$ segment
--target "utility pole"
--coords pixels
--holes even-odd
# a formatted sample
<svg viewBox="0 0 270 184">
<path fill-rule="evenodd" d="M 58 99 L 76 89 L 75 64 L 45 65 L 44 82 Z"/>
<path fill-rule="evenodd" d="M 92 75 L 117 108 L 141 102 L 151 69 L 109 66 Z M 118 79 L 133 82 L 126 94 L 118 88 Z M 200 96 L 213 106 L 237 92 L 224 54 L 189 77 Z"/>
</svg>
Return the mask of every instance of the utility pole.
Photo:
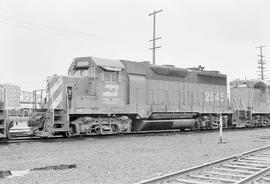
<svg viewBox="0 0 270 184">
<path fill-rule="evenodd" d="M 259 46 L 255 48 L 259 48 L 260 50 L 260 54 L 257 56 L 259 57 L 258 64 L 258 69 L 261 71 L 257 71 L 260 73 L 258 74 L 261 80 L 264 80 L 265 78 L 264 71 L 265 73 L 265 67 L 264 65 L 266 64 L 264 60 L 263 59 L 264 55 L 263 57 L 263 50 L 262 52 L 264 46 Z"/>
<path fill-rule="evenodd" d="M 156 46 L 156 40 L 161 39 L 161 37 L 156 37 L 156 14 L 161 12 L 163 11 L 162 9 L 157 11 L 154 10 L 153 13 L 150 13 L 149 16 L 152 16 L 153 14 L 153 39 L 151 40 L 149 40 L 149 42 L 153 42 L 153 44 L 152 48 L 149 49 L 152 50 L 153 54 L 152 59 L 152 63 L 155 64 L 155 53 L 156 49 L 161 48 L 161 46 Z"/>
<path fill-rule="evenodd" d="M 220 114 L 219 117 L 219 142 L 217 143 L 223 143 L 223 127 L 222 114 Z"/>
</svg>

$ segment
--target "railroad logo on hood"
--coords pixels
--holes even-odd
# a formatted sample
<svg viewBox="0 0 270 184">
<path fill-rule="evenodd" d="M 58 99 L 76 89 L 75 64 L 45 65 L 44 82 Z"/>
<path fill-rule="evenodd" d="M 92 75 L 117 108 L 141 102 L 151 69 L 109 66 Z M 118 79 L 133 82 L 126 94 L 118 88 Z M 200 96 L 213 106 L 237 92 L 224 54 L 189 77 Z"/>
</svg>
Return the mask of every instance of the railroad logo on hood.
<svg viewBox="0 0 270 184">
<path fill-rule="evenodd" d="M 103 96 L 111 97 L 115 97 L 118 96 L 119 92 L 119 86 L 114 84 L 105 84 L 104 90 L 103 92 Z"/>
</svg>

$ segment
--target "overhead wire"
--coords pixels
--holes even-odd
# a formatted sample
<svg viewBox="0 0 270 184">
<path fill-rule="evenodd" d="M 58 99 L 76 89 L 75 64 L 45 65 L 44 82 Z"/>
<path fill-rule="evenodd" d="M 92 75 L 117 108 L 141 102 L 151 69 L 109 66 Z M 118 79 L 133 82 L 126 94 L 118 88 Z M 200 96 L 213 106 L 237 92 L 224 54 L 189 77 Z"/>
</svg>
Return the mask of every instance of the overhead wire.
<svg viewBox="0 0 270 184">
<path fill-rule="evenodd" d="M 124 40 L 120 38 L 117 38 L 107 37 L 99 35 L 91 34 L 79 31 L 71 30 L 72 29 L 63 28 L 36 22 L 20 19 L 13 17 L 8 16 L 1 14 L 0 15 L 0 23 L 12 26 L 20 27 L 26 29 L 30 29 L 34 30 L 39 31 L 56 34 L 62 36 L 72 38 L 86 39 L 91 40 L 96 39 L 94 40 L 109 41 L 114 41 L 132 44 L 140 45 L 144 44 L 141 42 L 130 40 Z"/>
</svg>

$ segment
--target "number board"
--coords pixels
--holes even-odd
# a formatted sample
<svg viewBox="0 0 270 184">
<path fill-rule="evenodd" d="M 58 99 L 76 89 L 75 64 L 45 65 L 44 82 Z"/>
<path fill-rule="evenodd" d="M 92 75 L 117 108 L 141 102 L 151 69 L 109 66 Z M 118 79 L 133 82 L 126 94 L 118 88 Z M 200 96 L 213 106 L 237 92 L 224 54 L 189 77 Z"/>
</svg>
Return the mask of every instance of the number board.
<svg viewBox="0 0 270 184">
<path fill-rule="evenodd" d="M 204 100 L 207 102 L 215 102 L 213 101 L 220 102 L 218 101 L 223 102 L 224 100 L 224 93 L 222 92 L 212 92 L 206 91 L 204 94 Z"/>
<path fill-rule="evenodd" d="M 89 61 L 76 61 L 75 64 L 75 69 L 88 69 L 89 67 Z"/>
</svg>

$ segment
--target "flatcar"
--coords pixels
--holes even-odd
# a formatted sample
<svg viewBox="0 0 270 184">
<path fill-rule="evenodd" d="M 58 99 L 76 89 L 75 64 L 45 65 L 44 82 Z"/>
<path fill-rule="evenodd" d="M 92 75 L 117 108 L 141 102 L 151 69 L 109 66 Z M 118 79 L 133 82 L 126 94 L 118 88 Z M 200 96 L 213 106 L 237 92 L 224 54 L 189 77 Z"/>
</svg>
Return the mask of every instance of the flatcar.
<svg viewBox="0 0 270 184">
<path fill-rule="evenodd" d="M 225 127 L 231 127 L 232 123 L 229 120 L 231 115 L 230 106 L 227 100 L 227 76 L 217 71 L 206 71 L 201 68 L 193 68 L 187 69 L 175 67 L 171 65 L 157 66 L 159 65 L 153 65 L 148 62 L 137 62 L 125 60 L 116 60 L 93 57 L 78 57 L 73 59 L 68 71 L 68 76 L 63 76 L 55 75 L 48 77 L 46 93 L 48 94 L 44 101 L 44 104 L 39 104 L 39 108 L 36 108 L 33 115 L 28 124 L 36 135 L 43 136 L 61 135 L 65 136 L 76 135 L 98 135 L 124 133 L 153 130 L 183 129 L 206 129 L 217 128 L 219 121 L 219 116 L 221 113 Z"/>
<path fill-rule="evenodd" d="M 231 104 L 233 112 L 233 120 L 234 124 L 238 127 L 251 127 L 270 126 L 270 85 L 268 82 L 260 80 L 241 80 L 237 79 L 239 80 L 234 80 L 230 82 Z"/>
</svg>

